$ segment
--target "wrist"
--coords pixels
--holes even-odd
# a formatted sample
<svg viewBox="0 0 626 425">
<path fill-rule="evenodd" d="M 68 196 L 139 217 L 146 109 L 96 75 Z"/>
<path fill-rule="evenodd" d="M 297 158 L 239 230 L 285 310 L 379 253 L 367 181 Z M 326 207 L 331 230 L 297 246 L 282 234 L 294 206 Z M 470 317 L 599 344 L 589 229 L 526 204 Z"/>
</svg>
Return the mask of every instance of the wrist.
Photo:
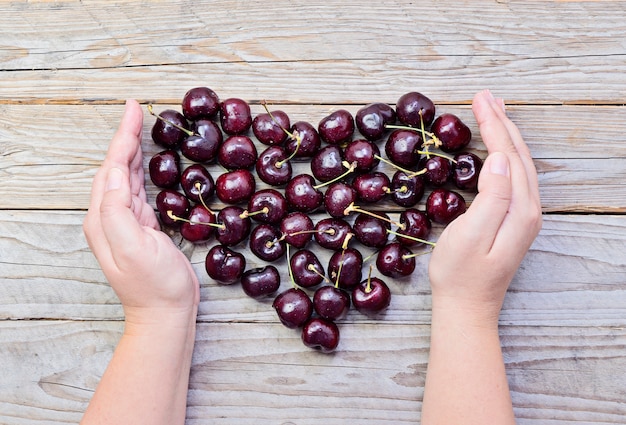
<svg viewBox="0 0 626 425">
<path fill-rule="evenodd" d="M 167 335 L 172 336 L 173 334 L 188 335 L 190 330 L 195 330 L 198 305 L 193 305 L 188 307 L 173 308 L 137 307 L 124 307 L 125 319 L 125 325 L 124 334 L 138 336 L 150 336 Z"/>
<path fill-rule="evenodd" d="M 432 296 L 432 323 L 443 322 L 453 325 L 457 324 L 467 329 L 498 330 L 498 321 L 502 303 L 496 300 L 488 301 L 480 301 L 463 299 L 447 296 Z"/>
</svg>

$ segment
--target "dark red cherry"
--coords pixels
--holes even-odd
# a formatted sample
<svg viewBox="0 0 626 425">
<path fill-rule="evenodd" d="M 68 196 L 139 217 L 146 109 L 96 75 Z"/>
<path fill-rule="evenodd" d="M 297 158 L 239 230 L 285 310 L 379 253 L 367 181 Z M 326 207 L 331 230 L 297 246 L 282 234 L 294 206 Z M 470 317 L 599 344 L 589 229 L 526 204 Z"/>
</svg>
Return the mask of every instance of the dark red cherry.
<svg viewBox="0 0 626 425">
<path fill-rule="evenodd" d="M 273 265 L 268 265 L 264 267 L 256 268 L 245 271 L 241 278 L 241 286 L 245 294 L 256 299 L 270 296 L 276 293 L 280 286 L 281 281 L 279 272 Z"/>
<path fill-rule="evenodd" d="M 420 110 L 422 118 L 425 127 L 429 126 L 433 121 L 435 114 L 435 105 L 428 97 L 418 92 L 409 92 L 400 97 L 396 104 L 396 112 L 398 120 L 404 124 L 413 127 L 420 128 L 421 124 L 420 119 Z"/>
<path fill-rule="evenodd" d="M 251 219 L 244 213 L 244 209 L 237 206 L 227 206 L 217 213 L 217 222 L 223 226 L 217 228 L 216 239 L 222 244 L 228 246 L 233 246 L 238 244 L 243 241 L 249 236 L 251 228 Z"/>
<path fill-rule="evenodd" d="M 449 181 L 453 168 L 451 163 L 448 159 L 438 156 L 432 156 L 429 158 L 423 158 L 421 162 L 421 166 L 425 171 L 424 178 L 427 183 L 437 187 L 442 186 Z"/>
<path fill-rule="evenodd" d="M 349 294 L 343 290 L 330 285 L 325 285 L 316 290 L 313 297 L 313 303 L 315 312 L 321 317 L 328 320 L 335 321 L 342 320 L 347 316 L 351 303 Z"/>
<path fill-rule="evenodd" d="M 472 137 L 470 128 L 461 121 L 460 118 L 453 114 L 446 113 L 439 116 L 432 124 L 431 131 L 442 143 L 440 149 L 445 152 L 453 152 L 458 151 L 466 147 L 470 142 Z"/>
<path fill-rule="evenodd" d="M 367 203 L 374 203 L 380 201 L 389 193 L 391 184 L 389 178 L 385 173 L 375 171 L 369 173 L 361 174 L 355 177 L 352 183 L 353 188 L 357 191 L 357 200 Z"/>
<path fill-rule="evenodd" d="M 338 177 L 344 173 L 343 160 L 343 152 L 338 146 L 330 145 L 331 146 L 326 146 L 318 151 L 311 160 L 310 165 L 313 176 L 318 180 L 322 182 L 327 182 Z"/>
<path fill-rule="evenodd" d="M 387 243 L 388 234 L 387 230 L 391 229 L 389 222 L 363 213 L 357 215 L 352 227 L 357 240 L 367 247 L 380 248 L 384 247 Z M 377 213 L 386 218 L 388 218 L 387 214 L 381 213 Z"/>
<path fill-rule="evenodd" d="M 188 199 L 182 194 L 176 191 L 168 189 L 164 189 L 157 194 L 155 203 L 162 223 L 166 226 L 176 228 L 180 227 L 182 222 L 178 221 L 171 217 L 171 215 L 180 218 L 187 219 L 190 209 L 190 204 Z"/>
<path fill-rule="evenodd" d="M 358 110 L 355 117 L 355 124 L 362 136 L 371 141 L 375 141 L 381 138 L 385 131 L 385 125 L 394 124 L 396 120 L 396 114 L 394 109 L 390 106 L 384 103 L 372 103 Z"/>
<path fill-rule="evenodd" d="M 363 259 L 361 253 L 356 249 L 350 247 L 343 250 L 334 252 L 329 261 L 328 270 L 328 275 L 331 281 L 336 284 L 338 281 L 338 287 L 345 289 L 351 289 L 357 285 L 358 285 L 362 277 L 362 271 Z"/>
<path fill-rule="evenodd" d="M 310 298 L 302 289 L 294 288 L 290 288 L 280 293 L 274 300 L 272 305 L 276 312 L 282 324 L 289 328 L 297 328 L 303 326 L 311 316 L 313 312 L 313 304 Z"/>
<path fill-rule="evenodd" d="M 232 250 L 223 245 L 216 245 L 208 251 L 205 261 L 205 268 L 208 276 L 222 284 L 232 284 L 236 282 L 240 279 L 244 272 L 246 264 L 246 260 L 242 254 Z"/>
<path fill-rule="evenodd" d="M 304 248 L 313 237 L 313 232 L 314 226 L 310 217 L 306 213 L 295 211 L 288 214 L 280 223 L 280 229 L 286 243 L 296 248 L 300 249 Z"/>
<path fill-rule="evenodd" d="M 191 208 L 188 218 L 189 222 L 183 222 L 180 228 L 181 236 L 186 240 L 197 243 L 208 241 L 215 232 L 216 228 L 210 224 L 216 224 L 216 219 L 215 215 L 202 205 L 198 204 Z"/>
<path fill-rule="evenodd" d="M 315 183 L 314 178 L 307 174 L 300 174 L 291 179 L 287 184 L 284 191 L 286 200 L 291 210 L 303 212 L 311 212 L 316 210 L 322 205 L 324 198 L 323 193 L 314 187 Z"/>
<path fill-rule="evenodd" d="M 315 127 L 309 123 L 304 121 L 295 122 L 290 129 L 290 133 L 295 136 L 297 134 L 301 140 L 300 141 L 299 146 L 296 139 L 292 137 L 288 137 L 285 144 L 285 150 L 288 156 L 290 155 L 295 151 L 297 146 L 297 151 L 294 156 L 296 158 L 311 158 L 318 152 L 321 146 L 321 139 Z"/>
<path fill-rule="evenodd" d="M 235 169 L 248 169 L 253 167 L 256 163 L 258 154 L 255 145 L 249 137 L 242 135 L 235 135 L 227 138 L 218 149 L 218 162 L 225 168 L 230 170 Z"/>
<path fill-rule="evenodd" d="M 250 235 L 249 244 L 251 251 L 259 258 L 268 262 L 272 262 L 282 257 L 285 253 L 286 248 L 284 240 L 282 240 L 280 230 L 273 226 L 268 224 L 261 224 L 254 228 Z"/>
<path fill-rule="evenodd" d="M 340 109 L 323 118 L 319 123 L 318 128 L 318 132 L 322 140 L 331 145 L 339 145 L 348 142 L 352 138 L 355 128 L 355 123 L 352 114 L 346 110 Z"/>
<path fill-rule="evenodd" d="M 339 328 L 337 326 L 334 322 L 321 318 L 315 317 L 306 322 L 303 327 L 301 335 L 301 338 L 305 346 L 318 350 L 324 353 L 329 353 L 334 351 L 339 344 L 340 336 Z"/>
<path fill-rule="evenodd" d="M 310 288 L 319 285 L 324 279 L 325 271 L 318 258 L 312 251 L 306 249 L 302 249 L 294 253 L 289 261 L 294 281 L 299 286 L 305 288 Z"/>
<path fill-rule="evenodd" d="M 349 164 L 356 163 L 356 171 L 361 172 L 366 172 L 370 171 L 378 165 L 379 161 L 380 151 L 377 145 L 370 141 L 363 139 L 357 139 L 348 143 L 344 150 L 344 158 Z"/>
<path fill-rule="evenodd" d="M 285 132 L 290 126 L 290 120 L 288 116 L 285 112 L 278 110 L 271 112 L 271 116 L 269 113 L 261 113 L 254 118 L 252 124 L 252 129 L 255 136 L 260 142 L 266 145 L 282 145 L 289 135 Z"/>
<path fill-rule="evenodd" d="M 248 212 L 254 220 L 262 223 L 279 224 L 286 215 L 287 213 L 287 203 L 283 195 L 279 192 L 273 189 L 263 189 L 254 193 L 250 199 L 248 205 Z M 266 209 L 267 207 L 267 212 L 262 212 Z"/>
<path fill-rule="evenodd" d="M 192 164 L 185 169 L 181 175 L 181 186 L 187 197 L 192 201 L 196 203 L 207 203 L 213 197 L 215 189 L 215 183 L 209 171 L 202 164 Z"/>
<path fill-rule="evenodd" d="M 461 153 L 454 156 L 456 162 L 454 166 L 453 180 L 457 188 L 461 189 L 474 191 L 477 189 L 478 179 L 483 163 L 482 159 L 473 153 Z"/>
<path fill-rule="evenodd" d="M 404 229 L 400 228 L 397 231 L 398 234 L 409 236 L 409 238 L 398 236 L 397 241 L 406 247 L 410 247 L 423 244 L 410 238 L 415 238 L 423 240 L 427 240 L 430 234 L 432 226 L 431 222 L 426 213 L 413 208 L 409 208 L 402 212 L 399 217 L 399 222 L 404 225 Z"/>
<path fill-rule="evenodd" d="M 421 156 L 419 152 L 422 146 L 423 142 L 421 135 L 413 131 L 399 129 L 393 131 L 389 136 L 385 144 L 385 152 L 388 158 L 395 164 L 401 167 L 407 168 L 416 166 L 419 162 Z"/>
<path fill-rule="evenodd" d="M 414 206 L 423 198 L 425 191 L 425 183 L 422 175 L 408 175 L 402 171 L 397 171 L 393 176 L 391 183 L 391 195 L 392 199 L 396 204 L 406 208 Z"/>
<path fill-rule="evenodd" d="M 337 182 L 329 185 L 324 195 L 324 206 L 327 213 L 333 217 L 342 217 L 346 215 L 345 210 L 356 201 L 357 197 L 356 190 L 351 185 L 341 182 Z"/>
<path fill-rule="evenodd" d="M 180 155 L 174 150 L 168 149 L 154 155 L 149 162 L 149 175 L 152 182 L 159 188 L 173 188 L 177 186 L 180 181 Z"/>
<path fill-rule="evenodd" d="M 264 182 L 272 186 L 281 186 L 289 182 L 292 176 L 292 167 L 289 161 L 286 161 L 287 155 L 283 147 L 277 146 L 270 146 L 260 154 L 256 162 L 256 168 L 257 176 Z"/>
<path fill-rule="evenodd" d="M 247 202 L 255 191 L 256 187 L 255 179 L 251 172 L 245 169 L 241 169 L 239 170 L 235 170 L 219 175 L 216 181 L 216 194 L 221 201 L 228 204 L 236 204 L 244 202 Z"/>
<path fill-rule="evenodd" d="M 182 155 L 193 161 L 200 163 L 206 163 L 211 162 L 216 158 L 219 147 L 223 141 L 223 135 L 218 125 L 212 121 L 205 119 L 192 122 L 192 129 L 194 135 L 187 137 L 181 144 L 180 148 Z"/>
<path fill-rule="evenodd" d="M 316 223 L 314 237 L 317 243 L 324 248 L 334 250 L 341 250 L 343 245 L 347 237 L 352 231 L 350 224 L 341 218 L 332 218 L 328 217 L 320 220 Z"/>
<path fill-rule="evenodd" d="M 388 277 L 397 278 L 410 275 L 415 269 L 416 262 L 414 257 L 409 249 L 397 242 L 394 242 L 387 245 L 379 251 L 376 261 L 376 266 L 380 273 Z"/>
<path fill-rule="evenodd" d="M 177 149 L 185 138 L 189 135 L 172 124 L 174 124 L 188 130 L 189 128 L 188 122 L 182 114 L 173 110 L 168 109 L 161 112 L 159 115 L 162 119 L 156 119 L 151 131 L 151 135 L 154 142 L 158 145 L 171 149 Z"/>
<path fill-rule="evenodd" d="M 223 101 L 220 105 L 220 121 L 222 129 L 228 135 L 242 134 L 249 130 L 252 123 L 252 118 L 249 104 L 244 100 L 237 98 L 230 98 Z"/>
<path fill-rule="evenodd" d="M 186 92 L 182 101 L 182 110 L 185 117 L 190 120 L 197 120 L 201 118 L 212 118 L 216 116 L 219 110 L 219 97 L 212 89 L 205 87 L 195 87 Z"/>
<path fill-rule="evenodd" d="M 379 278 L 372 277 L 363 281 L 356 287 L 352 291 L 352 301 L 356 309 L 360 312 L 367 315 L 374 315 L 384 310 L 389 306 L 391 299 L 391 292 L 387 284 Z"/>
<path fill-rule="evenodd" d="M 433 190 L 426 200 L 426 212 L 429 218 L 434 222 L 447 225 L 467 210 L 466 203 L 462 195 L 456 192 L 441 188 Z"/>
</svg>

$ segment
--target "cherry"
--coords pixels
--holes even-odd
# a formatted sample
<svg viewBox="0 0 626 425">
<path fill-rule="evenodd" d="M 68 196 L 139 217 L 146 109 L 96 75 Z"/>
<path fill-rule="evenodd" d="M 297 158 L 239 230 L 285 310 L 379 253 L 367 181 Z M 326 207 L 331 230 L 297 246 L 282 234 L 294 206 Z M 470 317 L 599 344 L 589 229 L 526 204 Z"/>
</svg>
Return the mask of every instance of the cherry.
<svg viewBox="0 0 626 425">
<path fill-rule="evenodd" d="M 273 189 L 263 189 L 254 193 L 250 199 L 248 205 L 248 215 L 252 217 L 255 220 L 262 223 L 277 224 L 287 215 L 287 202 L 281 193 Z"/>
<path fill-rule="evenodd" d="M 415 261 L 415 257 L 409 249 L 397 242 L 394 242 L 387 245 L 379 251 L 376 261 L 376 266 L 380 273 L 388 277 L 396 278 L 409 275 L 414 271 L 416 263 Z"/>
<path fill-rule="evenodd" d="M 375 171 L 370 173 L 361 174 L 355 177 L 352 183 L 353 188 L 357 191 L 357 200 L 368 203 L 374 203 L 383 199 L 390 191 L 390 181 L 388 177 L 385 173 Z"/>
<path fill-rule="evenodd" d="M 281 236 L 280 230 L 273 226 L 268 224 L 261 224 L 254 228 L 250 235 L 249 244 L 251 251 L 259 258 L 268 262 L 272 262 L 282 257 L 285 253 L 285 243 Z"/>
<path fill-rule="evenodd" d="M 252 130 L 257 139 L 262 143 L 266 145 L 282 145 L 289 135 L 284 130 L 290 127 L 290 121 L 288 116 L 285 112 L 278 110 L 268 113 L 262 113 L 256 116 L 252 122 Z"/>
<path fill-rule="evenodd" d="M 245 213 L 244 209 L 237 206 L 227 206 L 217 213 L 217 222 L 221 224 L 221 226 L 217 228 L 216 238 L 222 245 L 233 246 L 245 240 L 250 233 L 251 227 L 251 220 Z"/>
<path fill-rule="evenodd" d="M 406 125 L 416 127 L 420 127 L 422 124 L 426 126 L 430 125 L 433 121 L 435 114 L 435 105 L 428 97 L 418 92 L 409 92 L 400 97 L 396 104 L 396 113 L 399 121 Z"/>
<path fill-rule="evenodd" d="M 379 161 L 377 158 L 380 156 L 380 151 L 377 145 L 370 141 L 363 139 L 357 139 L 348 143 L 344 150 L 344 158 L 349 164 L 356 163 L 356 171 L 363 172 L 368 172 L 378 165 Z"/>
<path fill-rule="evenodd" d="M 471 140 L 471 131 L 468 126 L 463 123 L 455 114 L 445 113 L 436 118 L 431 127 L 431 131 L 441 143 L 440 149 L 445 152 L 453 152 L 458 151 L 466 147 Z"/>
<path fill-rule="evenodd" d="M 210 199 L 213 195 L 215 190 L 215 183 L 209 171 L 202 164 L 192 164 L 183 171 L 181 175 L 181 186 L 187 197 L 192 201 L 196 203 L 203 203 Z"/>
<path fill-rule="evenodd" d="M 188 217 L 188 221 L 183 222 L 180 229 L 181 236 L 185 239 L 192 242 L 207 242 L 215 232 L 215 227 L 210 225 L 216 223 L 216 216 L 204 206 L 199 204 L 192 207 Z"/>
<path fill-rule="evenodd" d="M 255 165 L 258 156 L 256 148 L 253 142 L 249 137 L 242 135 L 235 135 L 227 138 L 221 145 L 218 150 L 218 162 L 224 167 L 228 169 L 249 169 Z"/>
<path fill-rule="evenodd" d="M 291 179 L 287 184 L 284 191 L 287 202 L 290 208 L 296 211 L 305 212 L 311 212 L 319 208 L 322 204 L 324 200 L 324 196 L 322 192 L 315 188 L 314 178 L 307 174 L 300 174 Z"/>
<path fill-rule="evenodd" d="M 355 124 L 354 119 L 350 112 L 344 109 L 340 109 L 323 118 L 318 125 L 318 132 L 322 140 L 331 145 L 340 145 L 350 140 L 351 139 L 355 129 Z"/>
<path fill-rule="evenodd" d="M 306 346 L 310 348 L 316 349 L 324 353 L 329 353 L 334 351 L 339 344 L 340 334 L 337 325 L 333 322 L 319 317 L 315 317 L 306 322 L 303 327 L 301 335 L 301 339 Z"/>
<path fill-rule="evenodd" d="M 219 108 L 219 97 L 214 91 L 206 87 L 195 87 L 186 92 L 182 101 L 182 110 L 185 117 L 190 120 L 197 120 L 201 118 L 212 118 L 217 115 Z"/>
<path fill-rule="evenodd" d="M 242 254 L 232 250 L 223 245 L 215 245 L 208 252 L 205 261 L 205 268 L 209 277 L 223 284 L 232 284 L 236 282 L 240 279 L 244 272 L 246 264 L 246 260 Z"/>
<path fill-rule="evenodd" d="M 218 150 L 223 141 L 223 135 L 217 124 L 207 119 L 201 119 L 192 123 L 192 128 L 193 134 L 185 139 L 180 146 L 181 152 L 185 157 L 193 161 L 201 163 L 205 163 L 213 161 L 217 156 Z"/>
<path fill-rule="evenodd" d="M 357 195 L 356 190 L 349 184 L 341 182 L 336 182 L 329 185 L 324 195 L 324 206 L 327 213 L 333 217 L 342 217 L 347 215 L 346 209 L 356 201 Z"/>
<path fill-rule="evenodd" d="M 311 316 L 313 311 L 313 304 L 310 298 L 302 289 L 296 288 L 290 288 L 280 293 L 274 300 L 272 306 L 275 310 L 282 324 L 289 328 L 297 328 L 303 326 Z"/>
<path fill-rule="evenodd" d="M 384 310 L 390 305 L 391 297 L 391 292 L 387 284 L 381 279 L 374 277 L 369 277 L 352 290 L 352 301 L 356 309 L 360 312 L 367 315 L 374 315 Z"/>
<path fill-rule="evenodd" d="M 272 186 L 280 186 L 288 183 L 292 176 L 292 168 L 287 158 L 287 155 L 285 149 L 279 146 L 270 146 L 260 154 L 256 162 L 256 168 L 257 176 L 264 182 Z"/>
<path fill-rule="evenodd" d="M 242 134 L 249 130 L 252 123 L 252 118 L 249 104 L 244 100 L 237 98 L 230 98 L 223 101 L 220 105 L 220 121 L 222 129 L 226 134 L 231 135 Z"/>
<path fill-rule="evenodd" d="M 418 133 L 414 131 L 401 129 L 395 129 L 389 136 L 385 144 L 385 152 L 388 158 L 395 164 L 402 167 L 412 167 L 418 164 L 421 156 L 420 152 L 423 142 L 422 136 Z"/>
<path fill-rule="evenodd" d="M 300 140 L 299 143 L 296 137 L 288 137 L 285 146 L 286 153 L 290 155 L 295 153 L 294 157 L 299 158 L 309 158 L 315 155 L 320 150 L 321 144 L 321 139 L 315 127 L 309 123 L 304 121 L 298 121 L 292 125 L 289 132 L 293 135 L 297 135 Z"/>
<path fill-rule="evenodd" d="M 335 321 L 341 320 L 346 317 L 351 304 L 350 295 L 345 291 L 330 285 L 324 285 L 316 290 L 313 297 L 313 304 L 315 312 L 321 317 L 328 320 Z"/>
<path fill-rule="evenodd" d="M 166 109 L 159 114 L 151 130 L 151 137 L 156 144 L 172 149 L 178 148 L 182 142 L 189 134 L 189 126 L 187 121 L 181 113 L 170 109 Z M 152 110 L 150 105 L 149 110 L 152 115 L 153 114 Z"/>
<path fill-rule="evenodd" d="M 393 174 L 391 185 L 391 196 L 393 201 L 398 205 L 404 207 L 411 207 L 417 204 L 422 198 L 425 192 L 425 184 L 423 175 L 409 174 L 403 171 L 398 171 Z"/>
<path fill-rule="evenodd" d="M 251 172 L 246 169 L 240 169 L 224 173 L 218 176 L 216 183 L 216 194 L 220 201 L 229 204 L 237 204 L 243 202 L 247 202 L 255 191 L 256 187 L 255 179 Z"/>
<path fill-rule="evenodd" d="M 366 214 L 360 213 L 357 216 L 352 226 L 355 236 L 359 242 L 366 246 L 376 248 L 382 248 L 387 244 L 388 230 L 390 230 L 391 226 L 389 222 Z M 387 214 L 380 214 L 384 217 L 388 219 Z"/>
<path fill-rule="evenodd" d="M 429 218 L 434 222 L 445 225 L 449 224 L 451 222 L 466 211 L 466 203 L 463 197 L 459 193 L 442 188 L 437 188 L 431 192 L 426 201 L 426 212 Z"/>
<path fill-rule="evenodd" d="M 341 251 L 335 251 L 329 260 L 328 271 L 328 275 L 331 281 L 335 283 L 336 286 L 346 289 L 350 289 L 357 285 L 360 281 L 362 276 L 362 271 L 363 259 L 361 254 L 357 249 L 347 247 Z"/>
<path fill-rule="evenodd" d="M 241 285 L 244 292 L 249 296 L 256 299 L 264 297 L 270 296 L 276 293 L 280 286 L 281 281 L 279 273 L 275 266 L 268 265 L 267 266 L 248 270 L 244 272 L 241 278 Z"/>
<path fill-rule="evenodd" d="M 169 149 L 156 154 L 149 160 L 149 175 L 152 182 L 159 188 L 174 188 L 179 184 L 180 178 L 180 157 L 177 151 Z"/>
<path fill-rule="evenodd" d="M 355 117 L 355 124 L 362 136 L 371 141 L 375 141 L 381 138 L 385 131 L 385 125 L 395 124 L 396 120 L 396 113 L 392 107 L 384 103 L 372 103 L 358 110 Z"/>
<path fill-rule="evenodd" d="M 474 191 L 477 189 L 478 179 L 483 163 L 482 159 L 473 153 L 461 153 L 454 156 L 455 164 L 453 174 L 453 180 L 457 188 L 461 189 Z"/>
<path fill-rule="evenodd" d="M 288 214 L 281 222 L 280 229 L 286 243 L 296 248 L 300 249 L 304 248 L 313 237 L 314 229 L 313 223 L 310 217 L 304 213 L 296 211 Z"/>
<path fill-rule="evenodd" d="M 344 242 L 350 233 L 352 235 L 352 228 L 343 218 L 332 218 L 328 217 L 320 220 L 316 223 L 314 237 L 317 243 L 324 248 L 334 250 L 340 250 Z"/>
<path fill-rule="evenodd" d="M 442 186 L 447 182 L 448 182 L 452 174 L 453 168 L 451 162 L 446 158 L 439 156 L 432 156 L 429 158 L 424 158 L 421 162 L 423 169 L 425 170 L 424 175 L 424 180 L 430 184 L 437 187 Z"/>
<path fill-rule="evenodd" d="M 295 284 L 304 288 L 309 288 L 319 285 L 325 278 L 325 271 L 318 258 L 312 251 L 305 249 L 301 249 L 292 255 L 289 261 L 290 268 Z"/>
<path fill-rule="evenodd" d="M 413 208 L 409 208 L 402 212 L 399 217 L 399 221 L 402 225 L 400 229 L 397 230 L 397 241 L 401 244 L 407 247 L 411 247 L 420 244 L 418 240 L 426 240 L 430 234 L 432 226 L 431 222 L 426 213 Z"/>
<path fill-rule="evenodd" d="M 187 219 L 190 209 L 190 204 L 188 199 L 182 194 L 176 191 L 168 189 L 164 189 L 157 194 L 155 203 L 161 220 L 164 225 L 175 228 L 180 227 L 181 223 L 177 218 Z"/>
<path fill-rule="evenodd" d="M 343 151 L 338 146 L 330 145 L 319 150 L 313 157 L 310 162 L 311 172 L 316 179 L 322 182 L 328 182 L 342 175 L 344 171 L 343 160 Z"/>
</svg>

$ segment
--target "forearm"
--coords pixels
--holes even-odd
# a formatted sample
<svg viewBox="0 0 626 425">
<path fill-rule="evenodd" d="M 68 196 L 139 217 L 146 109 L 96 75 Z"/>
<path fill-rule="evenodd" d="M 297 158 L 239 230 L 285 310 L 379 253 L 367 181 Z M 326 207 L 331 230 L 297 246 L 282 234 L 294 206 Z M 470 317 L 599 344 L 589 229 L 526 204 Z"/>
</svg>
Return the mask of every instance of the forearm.
<svg viewBox="0 0 626 425">
<path fill-rule="evenodd" d="M 426 380 L 422 414 L 422 424 L 427 425 L 449 424 L 464 425 L 474 424 L 479 425 L 489 424 L 500 425 L 515 424 L 515 420 L 504 365 L 498 332 L 497 318 L 484 318 L 469 312 L 438 305 L 434 299 L 433 308 L 430 356 Z"/>
<path fill-rule="evenodd" d="M 183 424 L 185 419 L 189 375 L 195 337 L 195 327 L 196 311 L 194 307 L 193 311 L 183 312 L 171 318 L 165 316 L 151 323 L 147 322 L 137 323 L 127 321 L 124 333 L 83 418 L 80 424 L 168 424 Z"/>
</svg>

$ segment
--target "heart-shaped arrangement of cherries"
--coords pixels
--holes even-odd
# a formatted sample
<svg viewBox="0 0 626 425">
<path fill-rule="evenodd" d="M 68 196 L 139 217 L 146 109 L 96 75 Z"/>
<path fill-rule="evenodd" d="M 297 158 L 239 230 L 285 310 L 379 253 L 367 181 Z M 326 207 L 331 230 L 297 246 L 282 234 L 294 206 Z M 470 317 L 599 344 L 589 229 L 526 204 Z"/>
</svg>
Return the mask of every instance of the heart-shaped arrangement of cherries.
<svg viewBox="0 0 626 425">
<path fill-rule="evenodd" d="M 240 283 L 245 294 L 256 299 L 274 297 L 272 305 L 282 323 L 289 328 L 301 329 L 303 344 L 324 352 L 334 352 L 339 342 L 339 329 L 336 323 L 345 317 L 351 307 L 373 318 L 387 308 L 391 300 L 391 291 L 383 278 L 372 276 L 374 265 L 364 277 L 363 266 L 371 257 L 380 275 L 395 278 L 411 275 L 416 266 L 415 257 L 436 244 L 428 240 L 433 222 L 444 226 L 466 211 L 466 203 L 461 193 L 449 187 L 475 192 L 482 161 L 476 154 L 464 151 L 471 139 L 471 130 L 456 116 L 447 112 L 436 117 L 434 102 L 419 92 L 403 94 L 393 107 L 384 103 L 373 103 L 359 109 L 355 115 L 344 109 L 339 109 L 321 119 L 316 126 L 304 121 L 292 123 L 286 113 L 263 104 L 265 111 L 253 117 L 249 103 L 239 98 L 220 99 L 209 87 L 196 87 L 185 93 L 180 112 L 168 108 L 156 115 L 149 106 L 150 113 L 157 117 L 151 132 L 152 140 L 163 149 L 149 160 L 149 177 L 160 190 L 156 197 L 156 209 L 163 225 L 178 231 L 185 240 L 209 245 L 205 263 L 206 274 L 221 284 Z M 387 198 L 403 209 L 396 222 L 383 212 L 373 212 L 371 208 Z M 246 259 L 237 249 L 245 245 L 264 263 L 262 267 L 246 268 Z M 291 282 L 289 289 L 281 290 L 281 277 L 274 263 L 285 258 Z M 293 175 L 292 161 L 310 163 L 310 173 Z M 318 257 L 316 249 L 329 250 L 330 260 L 324 266 Z M 218 163 L 225 171 L 213 176 L 206 165 Z M 391 176 L 378 169 L 382 161 L 395 170 Z M 364 259 L 358 245 L 375 251 Z M 416 205 L 425 198 L 425 210 L 421 212 Z M 312 212 L 319 212 L 320 219 L 313 223 Z M 213 204 L 220 204 L 219 212 L 211 209 Z M 257 190 L 257 178 L 265 184 Z"/>
</svg>

